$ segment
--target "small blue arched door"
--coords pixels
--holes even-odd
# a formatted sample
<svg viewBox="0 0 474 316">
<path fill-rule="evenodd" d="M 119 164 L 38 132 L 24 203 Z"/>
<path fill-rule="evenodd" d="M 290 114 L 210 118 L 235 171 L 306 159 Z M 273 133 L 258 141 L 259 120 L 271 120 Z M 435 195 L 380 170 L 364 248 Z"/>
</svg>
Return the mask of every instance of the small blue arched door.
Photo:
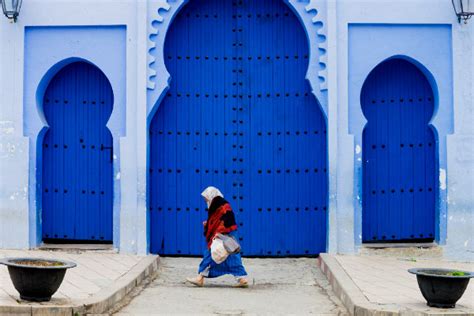
<svg viewBox="0 0 474 316">
<path fill-rule="evenodd" d="M 270 256 L 311 255 L 326 251 L 327 195 L 327 162 L 325 117 L 305 78 L 309 62 L 308 40 L 302 25 L 290 8 L 281 0 L 258 1 L 243 0 L 237 1 L 191 0 L 176 17 L 167 35 L 164 53 L 167 68 L 171 75 L 170 88 L 152 120 L 150 128 L 150 175 L 149 208 L 151 216 L 151 252 L 172 255 L 201 255 L 204 247 L 202 222 L 207 216 L 201 192 L 208 185 L 219 187 L 236 212 L 244 255 Z"/>
<path fill-rule="evenodd" d="M 42 144 L 42 235 L 44 241 L 112 242 L 113 163 L 112 136 L 106 125 L 112 112 L 113 102 L 113 94 L 111 86 L 107 78 L 97 67 L 85 62 L 76 62 L 66 66 L 56 74 L 47 87 L 43 101 L 44 113 L 49 126 L 44 136 Z"/>
<path fill-rule="evenodd" d="M 435 133 L 430 121 L 434 113 L 434 100 L 433 91 L 426 77 L 414 64 L 402 59 L 390 59 L 380 64 L 370 73 L 363 86 L 361 97 L 362 110 L 368 121 L 363 133 L 363 242 L 432 241 L 435 237 L 435 214 L 438 172 L 436 150 L 437 146 Z"/>
</svg>

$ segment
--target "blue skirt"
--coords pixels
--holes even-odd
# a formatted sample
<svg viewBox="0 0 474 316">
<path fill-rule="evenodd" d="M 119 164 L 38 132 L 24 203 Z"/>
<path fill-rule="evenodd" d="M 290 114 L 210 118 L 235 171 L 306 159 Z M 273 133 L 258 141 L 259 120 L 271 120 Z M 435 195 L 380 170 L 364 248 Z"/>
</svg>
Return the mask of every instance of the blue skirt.
<svg viewBox="0 0 474 316">
<path fill-rule="evenodd" d="M 241 257 L 240 253 L 231 255 L 223 262 L 220 264 L 215 263 L 212 259 L 210 249 L 206 248 L 204 252 L 204 256 L 199 266 L 199 271 L 198 273 L 205 277 L 210 278 L 214 278 L 229 274 L 234 276 L 238 278 L 247 276 L 247 273 L 242 263 Z M 236 236 L 235 233 L 231 233 L 230 235 Z"/>
</svg>

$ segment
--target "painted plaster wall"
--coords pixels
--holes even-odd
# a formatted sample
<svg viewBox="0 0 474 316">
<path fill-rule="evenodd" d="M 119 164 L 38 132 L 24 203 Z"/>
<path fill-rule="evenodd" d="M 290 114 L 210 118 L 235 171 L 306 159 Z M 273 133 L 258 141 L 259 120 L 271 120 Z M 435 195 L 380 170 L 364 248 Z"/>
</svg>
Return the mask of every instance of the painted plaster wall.
<svg viewBox="0 0 474 316">
<path fill-rule="evenodd" d="M 41 181 L 42 161 L 42 140 L 49 123 L 45 120 L 42 104 L 44 93 L 50 81 L 59 70 L 69 63 L 79 60 L 90 62 L 103 71 L 111 84 L 114 96 L 113 110 L 107 125 L 114 139 L 114 181 L 113 226 L 115 231 L 119 232 L 120 222 L 121 181 L 120 162 L 120 139 L 126 136 L 125 122 L 126 98 L 125 56 L 126 32 L 125 26 L 30 26 L 25 28 L 24 63 L 25 72 L 23 85 L 24 95 L 23 102 L 24 112 L 23 131 L 25 136 L 30 139 L 29 164 L 29 177 L 30 187 L 36 187 L 38 191 L 30 190 L 29 203 L 29 209 L 38 211 L 30 211 L 29 215 L 30 229 L 30 243 L 35 244 L 41 243 L 41 225 L 42 211 L 41 194 L 43 190 Z M 118 245 L 120 241 L 119 234 L 114 234 L 114 244 Z"/>
<path fill-rule="evenodd" d="M 355 153 L 354 162 L 355 170 L 354 189 L 357 194 L 357 199 L 354 207 L 356 219 L 355 223 L 356 244 L 361 244 L 362 200 L 361 202 L 363 180 L 362 175 L 362 134 L 367 121 L 361 110 L 360 96 L 363 84 L 369 73 L 381 62 L 389 58 L 403 58 L 417 65 L 426 76 L 432 87 L 435 98 L 435 113 L 430 124 L 436 130 L 438 137 L 438 158 L 440 173 L 445 174 L 447 165 L 446 160 L 446 135 L 452 133 L 452 119 L 453 115 L 452 96 L 452 53 L 451 26 L 446 24 L 427 25 L 421 24 L 416 25 L 404 24 L 349 24 L 349 93 L 349 133 L 355 137 Z M 436 241 L 445 245 L 446 237 L 446 183 L 443 178 L 439 184 L 440 188 L 437 204 L 439 214 L 436 215 Z M 426 41 L 427 38 L 437 38 L 437 44 L 435 48 L 430 41 Z"/>
<path fill-rule="evenodd" d="M 454 110 L 454 133 L 447 136 L 447 205 L 447 238 L 445 250 L 445 255 L 449 258 L 454 258 L 467 261 L 474 261 L 474 213 L 473 209 L 474 203 L 474 126 L 473 122 L 474 116 L 474 106 L 473 102 L 474 96 L 474 24 L 471 23 L 467 26 L 460 27 L 456 25 L 456 35 L 453 42 L 454 46 Z"/>
<path fill-rule="evenodd" d="M 0 139 L 0 248 L 25 248 L 38 246 L 37 211 L 32 205 L 36 188 L 30 176 L 36 172 L 29 169 L 31 164 L 31 140 L 24 127 L 25 51 L 25 27 L 44 26 L 120 26 L 126 29 L 124 49 L 126 62 L 123 66 L 126 84 L 123 133 L 118 140 L 120 148 L 115 170 L 120 179 L 116 187 L 116 197 L 120 197 L 114 234 L 114 245 L 124 252 L 143 253 L 147 252 L 147 214 L 146 210 L 147 126 L 166 88 L 169 77 L 163 62 L 162 54 L 165 35 L 173 16 L 183 4 L 183 0 L 79 0 L 75 1 L 26 0 L 18 23 L 12 25 L 5 18 L 0 19 Z M 357 166 L 357 133 L 351 130 L 350 111 L 353 97 L 350 93 L 349 26 L 359 24 L 445 25 L 451 28 L 452 62 L 452 117 L 438 116 L 451 124 L 446 133 L 445 157 L 447 174 L 445 196 L 446 203 L 444 231 L 440 228 L 440 242 L 446 243 L 445 252 L 450 258 L 473 259 L 473 238 L 474 216 L 471 208 L 474 203 L 472 179 L 474 170 L 472 112 L 474 56 L 473 49 L 473 21 L 466 26 L 458 24 L 449 0 L 421 0 L 390 1 L 386 0 L 313 0 L 309 1 L 289 0 L 290 5 L 298 15 L 306 28 L 311 49 L 311 62 L 307 76 L 316 95 L 322 104 L 328 119 L 328 143 L 330 191 L 329 198 L 329 229 L 328 248 L 330 252 L 355 253 L 360 245 L 360 171 Z M 436 39 L 426 39 L 426 45 L 436 47 Z M 376 65 L 379 61 L 374 60 L 367 62 Z"/>
<path fill-rule="evenodd" d="M 1 128 L 0 135 L 0 150 L 1 154 L 0 161 L 0 248 L 27 248 L 29 244 L 28 209 L 28 153 L 29 149 L 28 140 L 22 136 L 21 83 L 21 76 L 12 65 L 21 61 L 21 56 L 16 56 L 21 50 L 21 42 L 12 34 L 19 35 L 19 28 L 15 25 L 10 36 L 4 30 L 5 26 L 9 26 L 9 22 L 3 21 L 0 33 L 0 40 L 4 43 L 1 47 L 0 85 L 4 88 L 0 89 L 0 98 L 1 102 L 0 111 Z"/>
<path fill-rule="evenodd" d="M 367 41 L 367 54 L 362 57 L 370 61 L 360 61 L 375 65 L 383 60 L 370 60 L 372 58 L 391 57 L 380 53 L 385 48 L 393 54 L 414 54 L 414 58 L 421 54 L 420 58 L 427 62 L 427 70 L 439 73 L 441 65 L 452 66 L 452 82 L 443 76 L 447 70 L 442 71 L 436 79 L 442 86 L 438 92 L 442 99 L 433 124 L 440 128 L 446 139 L 440 135 L 440 156 L 445 155 L 444 161 L 447 179 L 440 177 L 440 205 L 446 209 L 440 208 L 438 243 L 445 244 L 445 254 L 450 258 L 462 260 L 473 260 L 473 212 L 468 209 L 474 205 L 472 178 L 473 167 L 471 151 L 461 147 L 469 141 L 472 146 L 472 83 L 473 61 L 472 23 L 466 26 L 458 24 L 450 1 L 428 1 L 424 0 L 412 1 L 360 1 L 340 0 L 336 2 L 337 27 L 336 36 L 329 36 L 328 47 L 337 46 L 337 79 L 329 80 L 329 104 L 337 107 L 338 128 L 337 132 L 338 144 L 337 209 L 338 219 L 338 252 L 349 253 L 360 247 L 361 219 L 361 183 L 360 179 L 361 171 L 356 165 L 360 153 L 358 149 L 360 135 L 353 127 L 362 125 L 363 118 L 354 113 L 357 92 L 350 89 L 357 89 L 358 84 L 351 81 L 350 72 L 354 65 L 350 65 L 349 29 L 351 25 L 396 25 L 400 26 L 445 25 L 451 27 L 451 57 L 446 50 L 446 35 L 441 45 L 445 50 L 439 58 L 428 55 L 439 51 L 438 38 L 420 38 L 415 41 L 412 36 L 397 48 L 389 41 Z M 352 235 L 354 243 L 349 242 Z M 462 177 L 463 173 L 471 177 Z M 457 157 L 465 157 L 462 161 Z M 449 104 L 453 105 L 449 111 Z M 329 65 L 330 70 L 335 69 Z"/>
<path fill-rule="evenodd" d="M 122 1 L 104 0 L 99 2 L 93 1 L 46 1 L 32 0 L 24 3 L 18 23 L 12 24 L 5 19 L 0 20 L 1 57 L 0 72 L 1 96 L 0 117 L 2 129 L 0 133 L 0 147 L 2 154 L 0 161 L 1 182 L 0 189 L 0 248 L 22 248 L 35 247 L 40 243 L 38 230 L 39 222 L 36 201 L 35 170 L 30 170 L 29 165 L 35 160 L 32 145 L 36 140 L 30 138 L 30 132 L 23 127 L 28 114 L 23 109 L 25 102 L 25 87 L 29 88 L 25 83 L 25 45 L 25 27 L 56 26 L 119 27 L 126 30 L 117 47 L 123 47 L 123 52 L 101 51 L 99 46 L 94 52 L 87 44 L 94 40 L 83 36 L 79 38 L 65 38 L 61 51 L 50 51 L 53 56 L 65 57 L 68 50 L 72 57 L 91 59 L 100 64 L 107 64 L 107 59 L 116 61 L 118 55 L 123 55 L 125 59 L 117 69 L 111 69 L 104 65 L 105 71 L 115 73 L 114 78 L 108 78 L 113 82 L 123 81 L 125 86 L 119 89 L 123 100 L 121 122 L 109 127 L 117 131 L 115 151 L 118 158 L 114 166 L 116 178 L 115 194 L 118 211 L 114 220 L 114 245 L 124 252 L 139 253 L 146 253 L 146 224 L 145 191 L 146 145 L 136 139 L 144 139 L 146 134 L 146 1 Z M 34 72 L 27 75 L 35 77 L 43 75 L 44 60 L 39 60 Z M 52 63 L 52 59 L 44 56 L 47 63 Z M 29 106 L 31 116 L 37 115 Z M 47 51 L 48 47 L 41 47 L 42 52 Z M 28 106 L 35 103 L 28 99 Z"/>
</svg>

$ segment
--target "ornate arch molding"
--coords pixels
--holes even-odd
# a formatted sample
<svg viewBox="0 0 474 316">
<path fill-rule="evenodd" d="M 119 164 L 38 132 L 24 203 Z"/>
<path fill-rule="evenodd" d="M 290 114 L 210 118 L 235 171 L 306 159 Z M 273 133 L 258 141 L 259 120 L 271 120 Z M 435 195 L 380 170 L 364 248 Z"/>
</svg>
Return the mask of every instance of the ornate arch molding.
<svg viewBox="0 0 474 316">
<path fill-rule="evenodd" d="M 147 38 L 148 42 L 147 61 L 147 122 L 150 123 L 162 100 L 163 96 L 168 89 L 171 77 L 164 63 L 164 46 L 167 32 L 169 27 L 179 11 L 189 0 L 148 0 L 148 9 Z"/>
<path fill-rule="evenodd" d="M 285 0 L 294 11 L 301 22 L 307 35 L 311 57 L 306 77 L 313 89 L 313 92 L 318 99 L 327 118 L 327 92 L 328 88 L 327 77 L 327 55 L 328 51 L 327 46 L 327 8 L 326 1 L 322 0 L 313 0 L 309 1 L 295 0 Z"/>
<path fill-rule="evenodd" d="M 169 27 L 179 11 L 187 2 L 193 0 L 148 0 L 148 31 L 147 82 L 147 119 L 149 123 L 158 108 L 165 93 L 169 87 L 170 75 L 166 68 L 163 56 L 165 39 Z M 304 28 L 308 38 L 308 44 L 311 56 L 306 77 L 310 84 L 314 94 L 319 101 L 323 110 L 327 118 L 327 43 L 326 39 L 327 35 L 326 24 L 326 0 L 283 0 L 294 12 L 301 22 Z"/>
</svg>

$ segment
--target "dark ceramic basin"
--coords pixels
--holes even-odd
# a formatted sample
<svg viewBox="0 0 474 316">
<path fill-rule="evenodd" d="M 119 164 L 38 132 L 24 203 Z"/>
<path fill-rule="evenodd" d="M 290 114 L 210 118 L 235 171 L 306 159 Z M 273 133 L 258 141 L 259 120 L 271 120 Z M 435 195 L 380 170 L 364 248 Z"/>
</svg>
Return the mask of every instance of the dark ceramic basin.
<svg viewBox="0 0 474 316">
<path fill-rule="evenodd" d="M 416 275 L 419 287 L 424 297 L 427 301 L 427 305 L 431 307 L 444 308 L 454 308 L 456 303 L 463 295 L 469 283 L 470 278 L 474 277 L 474 273 L 459 270 L 424 268 L 417 268 L 415 269 L 408 269 L 409 272 Z M 460 272 L 465 275 L 453 275 L 453 273 L 458 274 Z"/>
<path fill-rule="evenodd" d="M 0 264 L 5 264 L 8 268 L 9 274 L 15 288 L 20 294 L 20 298 L 24 300 L 39 302 L 49 301 L 52 295 L 57 291 L 63 280 L 67 269 L 75 267 L 75 263 L 59 260 L 36 258 L 6 258 L 0 260 Z"/>
</svg>

